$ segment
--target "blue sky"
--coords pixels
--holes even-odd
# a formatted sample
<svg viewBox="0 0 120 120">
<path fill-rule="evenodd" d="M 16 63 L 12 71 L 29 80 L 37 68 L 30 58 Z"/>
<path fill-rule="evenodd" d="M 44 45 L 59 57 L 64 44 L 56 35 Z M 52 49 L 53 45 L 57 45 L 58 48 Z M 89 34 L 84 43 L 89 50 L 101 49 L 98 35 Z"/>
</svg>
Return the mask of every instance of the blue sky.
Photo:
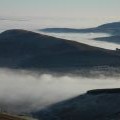
<svg viewBox="0 0 120 120">
<path fill-rule="evenodd" d="M 0 0 L 0 15 L 15 16 L 30 16 L 55 17 L 62 17 L 81 18 L 85 17 L 92 18 L 100 18 L 104 17 L 109 18 L 115 18 L 119 19 L 120 5 L 120 0 Z"/>
</svg>

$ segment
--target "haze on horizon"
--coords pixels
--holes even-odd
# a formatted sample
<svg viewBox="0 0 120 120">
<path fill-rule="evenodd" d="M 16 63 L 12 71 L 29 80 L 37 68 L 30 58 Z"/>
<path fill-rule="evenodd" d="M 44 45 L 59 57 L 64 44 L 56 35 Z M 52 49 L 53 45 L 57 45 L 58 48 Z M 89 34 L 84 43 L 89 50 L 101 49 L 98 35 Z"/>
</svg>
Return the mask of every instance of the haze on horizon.
<svg viewBox="0 0 120 120">
<path fill-rule="evenodd" d="M 98 22 L 98 23 L 102 21 L 119 21 L 120 18 L 118 10 L 119 12 L 120 10 L 120 1 L 118 0 L 11 0 L 13 1 L 7 0 L 0 0 L 0 16 L 6 16 L 13 17 L 11 16 L 24 17 L 32 16 L 37 17 L 56 18 L 63 18 L 70 19 L 68 18 L 77 19 L 83 19 L 81 20 L 88 19 L 94 19 L 94 21 Z"/>
</svg>

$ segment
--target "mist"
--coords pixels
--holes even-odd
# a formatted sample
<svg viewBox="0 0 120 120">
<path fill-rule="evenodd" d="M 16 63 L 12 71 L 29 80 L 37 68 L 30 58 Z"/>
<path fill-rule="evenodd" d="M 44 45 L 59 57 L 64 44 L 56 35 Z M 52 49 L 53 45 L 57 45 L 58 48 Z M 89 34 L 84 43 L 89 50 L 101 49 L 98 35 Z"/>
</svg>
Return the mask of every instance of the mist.
<svg viewBox="0 0 120 120">
<path fill-rule="evenodd" d="M 120 48 L 120 45 L 116 43 L 112 43 L 104 41 L 97 41 L 93 39 L 96 38 L 105 37 L 109 37 L 112 35 L 105 33 L 42 33 L 44 34 L 52 36 L 59 38 L 61 38 L 74 41 L 81 43 L 82 43 L 92 46 L 103 48 L 105 49 L 116 50 L 116 48 Z"/>
<path fill-rule="evenodd" d="M 39 29 L 48 28 L 82 28 L 86 28 L 95 27 L 105 23 L 113 22 L 113 20 L 105 20 L 103 19 L 102 21 L 94 19 L 82 18 L 77 19 L 75 18 L 63 18 L 45 17 L 26 17 L 15 17 L 17 16 L 12 17 L 4 16 L 0 16 L 0 33 L 7 30 L 12 29 L 23 29 L 28 30 L 39 33 L 41 33 L 43 32 L 38 31 Z M 100 47 L 102 48 L 115 50 L 116 48 L 120 48 L 120 45 L 118 44 L 101 41 L 98 41 L 92 39 L 94 38 L 103 37 L 107 37 L 111 35 L 104 33 L 91 33 L 85 34 L 75 33 L 71 34 L 67 33 L 59 34 L 61 33 L 55 34 L 57 33 L 47 33 L 48 35 L 60 38 L 63 38 L 69 40 L 73 40 L 78 42 L 87 44 L 93 46 Z M 45 35 L 46 33 L 43 33 Z"/>
<path fill-rule="evenodd" d="M 41 109 L 47 106 L 64 100 L 80 95 L 84 93 L 88 90 L 102 88 L 115 88 L 120 87 L 120 85 L 119 76 L 109 77 L 101 75 L 98 76 L 100 77 L 89 77 L 75 76 L 69 75 L 59 76 L 51 74 L 45 74 L 37 73 L 30 71 L 24 71 L 16 70 L 18 71 L 7 69 L 0 69 L 0 108 L 8 112 L 22 113 L 26 113 L 39 109 Z"/>
</svg>

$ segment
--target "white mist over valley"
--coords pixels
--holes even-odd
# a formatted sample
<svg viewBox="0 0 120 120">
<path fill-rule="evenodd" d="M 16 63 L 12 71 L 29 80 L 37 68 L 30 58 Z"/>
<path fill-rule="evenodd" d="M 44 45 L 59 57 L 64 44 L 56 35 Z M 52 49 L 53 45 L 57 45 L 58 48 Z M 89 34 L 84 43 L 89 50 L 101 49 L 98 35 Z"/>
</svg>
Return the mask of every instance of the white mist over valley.
<svg viewBox="0 0 120 120">
<path fill-rule="evenodd" d="M 101 74 L 99 74 L 99 77 L 89 77 L 85 77 L 77 75 L 75 76 L 71 74 L 72 75 L 63 75 L 59 76 L 51 74 L 41 74 L 39 71 L 38 73 L 30 71 L 18 70 L 17 71 L 8 69 L 0 69 L 0 108 L 1 108 L 6 111 L 13 112 L 20 112 L 24 113 L 33 111 L 39 109 L 44 108 L 44 107 L 61 101 L 64 100 L 77 96 L 84 93 L 88 90 L 102 88 L 116 88 L 120 87 L 120 81 L 119 74 L 115 77 L 116 76 L 112 76 L 108 77 Z"/>
</svg>

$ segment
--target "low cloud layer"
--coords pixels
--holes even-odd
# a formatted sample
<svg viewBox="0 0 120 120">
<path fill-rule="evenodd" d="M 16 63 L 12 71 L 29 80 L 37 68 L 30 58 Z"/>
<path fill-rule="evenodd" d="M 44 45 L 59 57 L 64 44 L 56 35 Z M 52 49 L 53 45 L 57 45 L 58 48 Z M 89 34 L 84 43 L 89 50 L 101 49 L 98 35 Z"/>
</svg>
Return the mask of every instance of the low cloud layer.
<svg viewBox="0 0 120 120">
<path fill-rule="evenodd" d="M 49 74 L 43 74 L 26 71 L 14 71 L 5 69 L 1 69 L 0 72 L 0 108 L 7 111 L 14 112 L 29 112 L 38 109 L 40 109 L 48 105 L 67 99 L 81 94 L 87 91 L 87 90 L 99 88 L 112 88 L 120 87 L 120 84 L 119 77 L 111 77 L 99 76 L 99 78 L 93 77 L 95 78 L 89 78 L 78 76 L 64 76 L 56 76 Z"/>
<path fill-rule="evenodd" d="M 102 33 L 82 33 L 84 34 L 80 33 L 47 33 L 47 35 L 55 36 L 56 37 L 65 39 L 74 41 L 86 44 L 93 46 L 94 46 L 107 49 L 115 50 L 116 48 L 120 48 L 120 45 L 116 43 L 112 43 L 104 41 L 97 41 L 93 39 L 95 38 L 106 37 L 110 37 L 111 35 L 110 34 Z M 46 34 L 45 32 L 44 34 Z"/>
</svg>

